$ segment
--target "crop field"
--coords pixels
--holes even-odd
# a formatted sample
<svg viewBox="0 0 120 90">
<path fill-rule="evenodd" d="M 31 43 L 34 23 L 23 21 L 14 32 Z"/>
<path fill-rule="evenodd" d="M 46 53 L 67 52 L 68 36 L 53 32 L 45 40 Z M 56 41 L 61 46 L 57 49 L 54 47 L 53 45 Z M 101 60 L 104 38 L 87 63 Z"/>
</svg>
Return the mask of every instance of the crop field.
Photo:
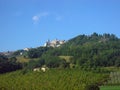
<svg viewBox="0 0 120 90">
<path fill-rule="evenodd" d="M 91 84 L 98 83 L 102 81 L 103 81 L 106 76 L 105 74 L 96 73 L 90 72 L 82 71 L 78 69 L 51 69 L 45 72 L 39 71 L 41 72 L 35 72 L 31 71 L 25 72 L 21 70 L 22 71 L 17 71 L 9 73 L 3 74 L 0 75 L 0 90 L 85 90 L 86 86 Z"/>
<path fill-rule="evenodd" d="M 22 63 L 27 62 L 29 62 L 31 59 L 30 58 L 26 58 L 22 56 L 18 56 L 16 57 L 18 61 L 18 62 Z M 35 58 L 33 59 L 32 60 L 39 60 L 39 58 Z"/>
<path fill-rule="evenodd" d="M 105 86 L 103 86 L 102 85 L 101 90 L 120 90 L 120 71 L 115 71 L 117 72 L 110 72 L 109 79 L 107 82 L 106 84 L 105 82 Z"/>
<path fill-rule="evenodd" d="M 110 75 L 110 79 L 107 84 L 110 85 L 120 85 L 120 72 L 111 72 Z"/>
<path fill-rule="evenodd" d="M 119 71 L 110 72 L 109 76 L 109 80 L 108 78 L 107 82 L 104 83 L 104 85 L 109 86 L 120 86 L 120 71 L 118 70 Z"/>
<path fill-rule="evenodd" d="M 22 57 L 23 56 L 19 56 L 18 55 L 17 60 L 22 63 L 24 62 L 28 62 L 30 59 Z"/>
</svg>

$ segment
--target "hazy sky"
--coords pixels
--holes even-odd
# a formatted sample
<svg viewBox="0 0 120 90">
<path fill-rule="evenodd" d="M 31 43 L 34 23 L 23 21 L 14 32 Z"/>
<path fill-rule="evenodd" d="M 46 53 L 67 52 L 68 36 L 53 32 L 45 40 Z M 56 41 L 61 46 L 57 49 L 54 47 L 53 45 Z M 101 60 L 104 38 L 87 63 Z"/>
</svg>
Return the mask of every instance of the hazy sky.
<svg viewBox="0 0 120 90">
<path fill-rule="evenodd" d="M 111 33 L 116 34 L 119 38 L 120 36 L 120 0 L 0 0 L 0 52 L 3 51 L 14 50 L 21 49 L 27 47 L 36 47 L 40 46 L 44 44 L 46 40 L 50 39 L 51 40 L 58 38 L 57 39 L 67 40 L 76 36 L 80 34 L 91 34 L 94 32 L 96 32 L 100 34 L 107 33 Z"/>
</svg>

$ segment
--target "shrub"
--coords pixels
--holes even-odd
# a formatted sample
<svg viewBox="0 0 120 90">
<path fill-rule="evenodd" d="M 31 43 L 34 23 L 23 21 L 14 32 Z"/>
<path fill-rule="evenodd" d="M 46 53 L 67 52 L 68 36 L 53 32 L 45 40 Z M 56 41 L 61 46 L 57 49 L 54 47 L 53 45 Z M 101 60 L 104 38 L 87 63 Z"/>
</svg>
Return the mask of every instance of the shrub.
<svg viewBox="0 0 120 90">
<path fill-rule="evenodd" d="M 87 85 L 85 88 L 85 90 L 100 90 L 99 86 L 95 84 L 90 84 L 92 85 Z"/>
</svg>

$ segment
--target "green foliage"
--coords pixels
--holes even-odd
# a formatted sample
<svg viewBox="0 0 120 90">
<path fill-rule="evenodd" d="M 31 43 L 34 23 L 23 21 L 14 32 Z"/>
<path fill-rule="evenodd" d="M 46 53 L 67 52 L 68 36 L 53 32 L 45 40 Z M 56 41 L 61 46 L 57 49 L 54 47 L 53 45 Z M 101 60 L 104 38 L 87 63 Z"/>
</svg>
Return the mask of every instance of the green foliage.
<svg viewBox="0 0 120 90">
<path fill-rule="evenodd" d="M 23 54 L 24 50 L 18 50 L 14 52 L 13 55 L 14 56 L 19 56 L 22 51 Z"/>
<path fill-rule="evenodd" d="M 9 60 L 6 56 L 0 54 L 0 73 L 4 73 L 14 71 L 22 68 L 21 64 L 17 62 L 16 63 L 17 59 L 15 57 L 11 57 Z"/>
<path fill-rule="evenodd" d="M 48 67 L 51 68 L 60 68 L 58 67 L 64 68 L 68 67 L 68 66 L 67 62 L 63 59 L 57 56 L 55 56 L 45 55 L 44 57 L 43 55 L 41 59 L 46 61 L 45 62 L 44 64 Z"/>
<path fill-rule="evenodd" d="M 56 56 L 72 56 L 72 60 L 75 60 L 71 62 L 77 65 L 76 66 L 86 65 L 91 67 L 92 66 L 101 66 L 105 67 L 110 66 L 115 66 L 119 67 L 120 65 L 120 39 L 115 36 L 116 35 L 110 34 L 106 34 L 106 33 L 102 35 L 96 34 L 98 33 L 93 33 L 93 34 L 88 36 L 86 35 L 80 35 L 67 41 L 65 44 L 60 47 L 49 50 L 45 53 L 45 55 Z"/>
<path fill-rule="evenodd" d="M 119 85 L 117 86 L 101 86 L 100 90 L 120 90 L 120 86 Z"/>
<path fill-rule="evenodd" d="M 96 83 L 100 82 L 103 78 L 103 77 L 107 75 L 103 74 L 96 73 L 83 71 L 79 69 L 51 69 L 45 72 L 46 73 L 40 72 L 35 72 L 27 71 L 29 72 L 18 71 L 6 74 L 0 75 L 0 88 L 6 88 L 8 90 L 86 90 L 84 89 L 88 86 L 86 85 L 92 85 L 93 88 L 94 83 Z"/>
<path fill-rule="evenodd" d="M 92 85 L 87 85 L 85 88 L 85 90 L 100 90 L 99 86 L 95 84 L 90 84 Z"/>
<path fill-rule="evenodd" d="M 24 67 L 30 70 L 32 70 L 37 67 L 43 67 L 41 66 L 45 65 L 50 68 L 65 68 L 69 67 L 69 63 L 68 63 L 63 59 L 60 58 L 56 56 L 45 55 L 47 56 L 42 56 L 42 57 L 35 60 L 36 59 L 32 60 L 31 59 L 28 63 L 27 62 L 25 66 L 24 64 Z"/>
<path fill-rule="evenodd" d="M 41 55 L 52 48 L 48 47 L 37 47 L 39 48 L 34 48 L 29 50 L 28 53 L 27 53 L 29 58 L 37 58 L 43 56 Z"/>
</svg>

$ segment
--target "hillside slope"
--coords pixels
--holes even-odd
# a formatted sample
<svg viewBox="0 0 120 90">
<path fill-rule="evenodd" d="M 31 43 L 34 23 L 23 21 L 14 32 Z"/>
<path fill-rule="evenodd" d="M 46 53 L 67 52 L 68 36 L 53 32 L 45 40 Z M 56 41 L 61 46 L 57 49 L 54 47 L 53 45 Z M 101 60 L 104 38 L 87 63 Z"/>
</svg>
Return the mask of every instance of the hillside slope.
<svg viewBox="0 0 120 90">
<path fill-rule="evenodd" d="M 101 35 L 96 33 L 91 34 L 93 35 L 80 35 L 73 38 L 69 40 L 64 44 L 59 47 L 54 48 L 50 47 L 43 47 L 33 48 L 29 50 L 29 51 L 22 55 L 26 55 L 25 57 L 29 58 L 29 60 L 33 60 L 27 65 L 29 66 L 34 65 L 31 67 L 40 67 L 44 65 L 45 65 L 50 68 L 62 67 L 65 68 L 70 66 L 71 65 L 75 66 L 76 67 L 96 67 L 100 66 L 101 67 L 115 66 L 118 67 L 120 66 L 120 39 L 113 34 L 105 34 Z M 61 56 L 64 57 L 68 57 L 70 56 L 72 58 L 69 58 L 69 62 L 65 59 L 67 58 L 61 58 Z M 38 60 L 35 60 L 36 59 Z"/>
<path fill-rule="evenodd" d="M 71 59 L 73 59 L 71 63 L 73 63 L 77 65 L 78 66 L 84 65 L 85 66 L 120 66 L 120 39 L 113 34 L 106 34 L 100 35 L 96 33 L 92 33 L 94 34 L 87 36 L 89 35 L 80 35 L 69 40 L 63 45 L 61 47 L 53 49 L 47 52 L 46 55 L 48 55 L 48 54 L 52 56 L 73 56 L 73 58 Z"/>
</svg>

